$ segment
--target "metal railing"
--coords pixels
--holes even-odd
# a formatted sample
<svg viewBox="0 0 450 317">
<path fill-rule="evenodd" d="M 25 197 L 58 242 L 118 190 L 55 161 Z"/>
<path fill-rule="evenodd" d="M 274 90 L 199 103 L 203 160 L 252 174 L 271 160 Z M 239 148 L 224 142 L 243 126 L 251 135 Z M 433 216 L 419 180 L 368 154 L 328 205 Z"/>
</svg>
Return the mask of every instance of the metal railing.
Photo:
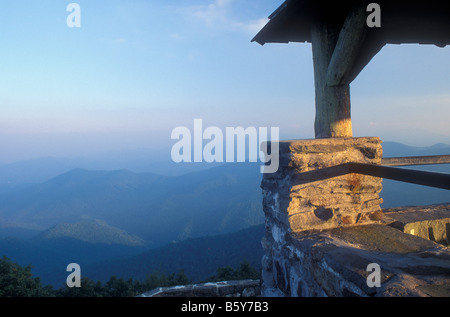
<svg viewBox="0 0 450 317">
<path fill-rule="evenodd" d="M 392 166 L 407 166 L 420 165 L 443 164 L 450 164 L 450 155 L 437 155 L 435 156 L 422 156 L 402 157 L 386 158 L 382 159 L 381 165 L 361 163 L 346 163 L 335 166 L 301 173 L 298 177 L 300 182 L 307 182 L 310 180 L 323 180 L 352 173 L 356 173 L 404 182 L 420 185 L 450 190 L 450 174 L 416 170 L 394 167 Z"/>
<path fill-rule="evenodd" d="M 443 164 L 450 164 L 450 155 L 435 155 L 431 156 L 418 156 L 402 157 L 382 158 L 382 165 L 387 166 L 405 166 L 420 165 Z"/>
<path fill-rule="evenodd" d="M 389 179 L 421 185 L 438 188 L 450 190 L 450 174 L 435 172 L 424 171 L 392 167 L 393 166 L 405 166 L 443 164 L 450 164 L 450 155 L 436 155 L 434 156 L 421 156 L 403 157 L 383 158 L 381 165 L 358 163 L 348 163 L 348 170 L 352 173 L 356 173 Z"/>
</svg>

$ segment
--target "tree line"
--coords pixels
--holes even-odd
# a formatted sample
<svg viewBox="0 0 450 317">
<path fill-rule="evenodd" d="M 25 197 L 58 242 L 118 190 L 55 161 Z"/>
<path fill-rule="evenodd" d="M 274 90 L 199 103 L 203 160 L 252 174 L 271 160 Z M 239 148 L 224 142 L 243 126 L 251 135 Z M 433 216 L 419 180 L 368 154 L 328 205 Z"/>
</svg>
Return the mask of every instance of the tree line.
<svg viewBox="0 0 450 317">
<path fill-rule="evenodd" d="M 21 266 L 4 256 L 0 260 L 0 297 L 133 297 L 160 287 L 167 287 L 179 285 L 185 285 L 193 283 L 181 269 L 178 273 L 164 274 L 157 272 L 149 273 L 143 281 L 119 278 L 115 276 L 111 276 L 107 282 L 103 283 L 99 281 L 95 281 L 88 277 L 81 277 L 81 287 L 74 287 L 70 288 L 66 286 L 59 289 L 54 289 L 52 285 L 43 286 L 39 277 L 33 277 L 30 265 L 26 266 Z M 254 268 L 247 262 L 242 261 L 238 270 L 228 266 L 218 268 L 216 274 L 205 280 L 198 282 L 211 282 L 229 280 L 260 279 L 260 272 Z"/>
</svg>

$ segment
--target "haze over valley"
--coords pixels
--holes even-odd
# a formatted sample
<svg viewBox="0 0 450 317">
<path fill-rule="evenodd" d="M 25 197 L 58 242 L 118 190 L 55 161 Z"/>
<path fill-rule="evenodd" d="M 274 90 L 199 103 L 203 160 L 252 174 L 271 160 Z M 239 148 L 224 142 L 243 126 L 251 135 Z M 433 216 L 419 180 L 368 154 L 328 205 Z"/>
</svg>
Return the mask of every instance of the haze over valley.
<svg viewBox="0 0 450 317">
<path fill-rule="evenodd" d="M 118 161 L 118 156 L 104 162 L 105 170 L 98 169 L 100 161 L 86 159 L 43 158 L 0 166 L 0 253 L 9 257 L 21 264 L 33 266 L 33 272 L 42 278 L 43 282 L 62 287 L 66 275 L 65 267 L 68 263 L 77 262 L 84 268 L 83 273 L 94 279 L 106 280 L 111 275 L 141 279 L 154 271 L 173 273 L 183 269 L 194 278 L 200 280 L 212 275 L 218 266 L 235 266 L 246 260 L 259 267 L 262 254 L 261 239 L 264 233 L 264 216 L 262 205 L 260 163 L 236 163 L 220 164 L 192 163 L 192 172 L 181 173 L 182 166 L 169 161 L 160 161 L 159 165 L 152 165 L 151 156 L 147 157 L 147 170 L 144 165 L 145 158 Z M 383 180 L 383 208 L 410 205 L 424 205 L 450 202 L 449 191 L 387 180 Z M 429 147 L 413 147 L 386 141 L 383 145 L 385 157 L 394 156 L 446 154 L 450 153 L 450 145 L 439 144 Z M 437 166 L 413 167 L 433 171 L 450 172 L 448 164 Z"/>
</svg>

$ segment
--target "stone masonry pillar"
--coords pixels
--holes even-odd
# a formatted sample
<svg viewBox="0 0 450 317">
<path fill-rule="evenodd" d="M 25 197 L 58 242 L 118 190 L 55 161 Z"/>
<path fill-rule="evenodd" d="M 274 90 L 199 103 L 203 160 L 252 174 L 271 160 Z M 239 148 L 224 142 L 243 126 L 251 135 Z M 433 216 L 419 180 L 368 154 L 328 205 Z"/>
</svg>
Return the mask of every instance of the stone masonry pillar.
<svg viewBox="0 0 450 317">
<path fill-rule="evenodd" d="M 263 239 L 263 246 L 265 250 L 265 255 L 263 259 L 262 290 L 264 295 L 264 289 L 277 289 L 277 270 L 274 259 L 286 242 L 285 238 L 289 233 L 309 230 L 334 228 L 344 226 L 367 224 L 380 222 L 382 215 L 381 206 L 382 200 L 379 196 L 382 186 L 382 179 L 370 176 L 348 173 L 343 164 L 352 162 L 358 163 L 381 164 L 382 154 L 382 148 L 380 139 L 376 137 L 365 137 L 361 138 L 335 138 L 287 141 L 280 141 L 279 145 L 280 157 L 280 166 L 277 172 L 272 174 L 264 174 L 261 186 L 263 193 L 263 208 L 266 219 L 266 235 Z"/>
</svg>

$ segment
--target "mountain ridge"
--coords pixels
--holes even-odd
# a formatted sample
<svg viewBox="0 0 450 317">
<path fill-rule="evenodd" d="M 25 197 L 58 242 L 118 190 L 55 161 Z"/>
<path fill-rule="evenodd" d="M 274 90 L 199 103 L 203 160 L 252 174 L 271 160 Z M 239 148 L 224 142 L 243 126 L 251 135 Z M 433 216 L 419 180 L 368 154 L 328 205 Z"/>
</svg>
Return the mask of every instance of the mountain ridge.
<svg viewBox="0 0 450 317">
<path fill-rule="evenodd" d="M 258 268 L 262 254 L 261 242 L 264 232 L 262 204 L 260 164 L 236 163 L 217 166 L 182 175 L 170 176 L 149 172 L 136 172 L 126 168 L 111 170 L 73 168 L 36 184 L 21 184 L 22 188 L 0 192 L 0 255 L 4 254 L 24 265 L 33 264 L 35 273 L 46 283 L 61 286 L 68 274 L 65 270 L 68 263 L 79 263 L 88 277 L 105 281 L 112 275 L 142 279 L 154 270 L 164 273 L 175 273 L 182 269 L 192 278 L 199 279 L 214 272 L 218 266 L 236 266 L 245 258 Z M 448 191 L 388 180 L 384 180 L 381 195 L 384 199 L 383 208 L 400 206 L 430 204 L 450 201 Z M 396 156 L 450 154 L 450 145 L 436 144 L 430 147 L 412 147 L 392 142 L 384 142 L 383 146 L 385 157 Z M 412 167 L 450 172 L 449 165 Z M 144 245 L 125 242 L 144 241 Z"/>
<path fill-rule="evenodd" d="M 98 244 L 113 245 L 111 244 L 130 246 L 146 246 L 145 241 L 138 237 L 127 233 L 127 232 L 109 225 L 105 222 L 100 220 L 84 220 L 74 223 L 60 223 L 38 234 L 34 239 L 48 240 L 52 240 L 64 238 L 70 238 L 93 244 Z"/>
<path fill-rule="evenodd" d="M 233 164 L 213 168 L 209 170 L 186 175 L 169 177 L 150 173 L 135 173 L 127 170 L 109 171 L 91 171 L 83 169 L 75 169 L 44 182 L 13 192 L 0 194 L 0 218 L 3 222 L 38 226 L 47 228 L 63 222 L 73 223 L 83 219 L 100 219 L 112 226 L 124 230 L 149 242 L 159 244 L 174 240 L 214 233 L 226 233 L 263 222 L 263 216 L 259 188 L 260 178 L 259 165 L 245 165 Z"/>
<path fill-rule="evenodd" d="M 114 158 L 114 153 L 100 157 L 46 157 L 17 161 L 18 162 L 0 164 L 0 190 L 6 190 L 15 188 L 29 184 L 41 183 L 59 175 L 74 169 L 80 168 L 88 170 L 128 170 L 137 173 L 153 173 L 166 176 L 178 176 L 209 169 L 223 164 L 199 163 L 175 163 L 170 161 L 170 157 L 159 154 L 156 160 L 151 158 L 157 152 L 149 150 L 145 151 L 138 151 L 138 160 L 130 158 L 130 154 L 125 154 L 119 151 L 120 158 Z M 413 155 L 414 152 L 426 152 L 433 151 L 434 155 L 443 154 L 450 154 L 450 144 L 444 143 L 437 143 L 430 146 L 413 146 L 391 141 L 383 141 L 382 145 L 386 156 L 394 156 Z"/>
</svg>

